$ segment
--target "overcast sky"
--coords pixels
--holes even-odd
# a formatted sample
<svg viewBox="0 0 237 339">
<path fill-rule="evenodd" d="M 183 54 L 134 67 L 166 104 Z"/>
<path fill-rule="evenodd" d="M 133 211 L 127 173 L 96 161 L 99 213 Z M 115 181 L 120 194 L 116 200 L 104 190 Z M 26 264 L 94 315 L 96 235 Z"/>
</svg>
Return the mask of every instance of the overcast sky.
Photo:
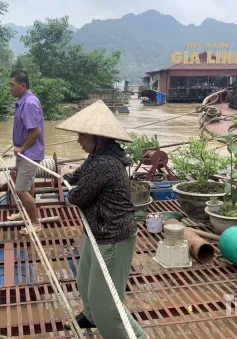
<svg viewBox="0 0 237 339">
<path fill-rule="evenodd" d="M 1 18 L 2 22 L 7 23 L 14 23 L 18 25 L 31 25 L 36 19 L 43 20 L 47 17 L 61 17 L 67 15 L 70 17 L 70 23 L 76 27 L 80 27 L 86 23 L 90 23 L 92 19 L 97 19 L 118 18 L 128 13 L 133 13 L 137 14 L 150 9 L 155 9 L 164 14 L 169 14 L 173 16 L 179 21 L 184 24 L 188 24 L 192 23 L 199 25 L 205 18 L 210 17 L 224 22 L 237 23 L 237 0 L 188 0 L 151 0 L 141 1 L 139 6 L 139 0 L 2 0 L 10 4 L 9 12 L 6 16 Z"/>
</svg>

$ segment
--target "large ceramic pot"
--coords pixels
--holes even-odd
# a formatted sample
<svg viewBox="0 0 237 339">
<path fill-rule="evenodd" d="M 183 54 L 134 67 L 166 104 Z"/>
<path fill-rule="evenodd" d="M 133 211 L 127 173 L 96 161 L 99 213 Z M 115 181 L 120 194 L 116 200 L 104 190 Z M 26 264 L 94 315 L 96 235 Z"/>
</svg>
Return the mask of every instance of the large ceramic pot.
<svg viewBox="0 0 237 339">
<path fill-rule="evenodd" d="M 190 181 L 192 182 L 185 182 L 179 183 L 173 186 L 172 187 L 173 191 L 175 191 L 178 195 L 178 200 L 182 210 L 192 221 L 203 223 L 208 222 L 209 218 L 208 214 L 205 211 L 206 205 L 206 203 L 212 196 L 219 197 L 220 200 L 225 194 L 224 191 L 225 184 L 223 184 L 223 193 L 215 194 L 210 194 L 194 193 L 183 191 L 180 187 L 181 185 L 186 184 L 192 184 L 196 182 L 194 181 Z"/>
<path fill-rule="evenodd" d="M 213 227 L 218 234 L 222 234 L 226 229 L 232 226 L 237 226 L 237 217 L 228 217 L 220 215 L 217 214 L 210 211 L 208 207 L 206 207 L 205 210 L 205 212 L 209 215 L 210 221 Z"/>
</svg>

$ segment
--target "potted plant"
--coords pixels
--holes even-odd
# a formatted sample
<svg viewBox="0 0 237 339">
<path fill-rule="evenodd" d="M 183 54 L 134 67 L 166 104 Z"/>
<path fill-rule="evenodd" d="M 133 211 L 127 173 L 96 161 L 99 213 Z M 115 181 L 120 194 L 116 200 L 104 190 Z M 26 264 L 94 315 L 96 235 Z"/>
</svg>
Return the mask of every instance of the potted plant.
<svg viewBox="0 0 237 339">
<path fill-rule="evenodd" d="M 142 157 L 144 153 L 147 149 L 152 148 L 159 148 L 159 143 L 156 137 L 149 137 L 145 135 L 140 135 L 136 133 L 131 133 L 130 135 L 133 142 L 131 143 L 126 143 L 120 142 L 120 144 L 132 160 L 132 165 L 136 165 Z M 131 180 L 131 199 L 135 207 L 135 212 L 143 211 L 147 211 L 148 206 L 152 201 L 150 194 L 150 186 L 146 181 L 141 181 Z"/>
<path fill-rule="evenodd" d="M 173 190 L 178 194 L 178 199 L 182 209 L 189 218 L 197 222 L 204 222 L 208 221 L 208 215 L 205 211 L 206 203 L 213 195 L 221 199 L 225 194 L 225 185 L 216 181 L 212 181 L 210 180 L 214 175 L 223 170 L 226 169 L 228 162 L 227 158 L 222 157 L 215 151 L 208 148 L 208 141 L 211 140 L 201 134 L 200 138 L 190 138 L 190 144 L 177 148 L 175 153 L 170 153 L 170 158 L 174 166 L 174 169 L 181 182 L 173 186 Z"/>
<path fill-rule="evenodd" d="M 156 137 L 149 137 L 146 135 L 140 135 L 134 132 L 129 134 L 133 142 L 132 143 L 128 143 L 120 142 L 121 147 L 123 148 L 130 157 L 132 161 L 132 165 L 137 165 L 140 160 L 144 154 L 148 149 L 155 148 L 159 149 L 159 143 Z"/>
<path fill-rule="evenodd" d="M 237 208 L 236 204 L 237 200 L 237 174 L 236 165 L 237 145 L 232 131 L 237 128 L 237 124 L 233 124 L 233 125 L 229 127 L 229 131 L 226 136 L 217 138 L 217 140 L 227 143 L 227 149 L 230 154 L 230 176 L 225 186 L 225 190 L 226 194 L 223 205 L 219 211 L 212 211 L 208 205 L 205 210 L 208 215 L 209 215 L 210 221 L 213 226 L 217 232 L 217 233 L 221 234 L 224 230 L 231 226 L 237 225 Z"/>
<path fill-rule="evenodd" d="M 214 196 L 210 197 L 210 200 L 206 202 L 206 204 L 208 207 L 209 211 L 213 212 L 216 213 L 214 212 L 218 212 L 220 211 L 223 204 L 223 201 L 219 200 L 217 196 Z"/>
<path fill-rule="evenodd" d="M 131 199 L 134 205 L 140 205 L 148 203 L 150 200 L 150 187 L 148 183 L 146 182 L 142 182 L 131 180 Z"/>
</svg>

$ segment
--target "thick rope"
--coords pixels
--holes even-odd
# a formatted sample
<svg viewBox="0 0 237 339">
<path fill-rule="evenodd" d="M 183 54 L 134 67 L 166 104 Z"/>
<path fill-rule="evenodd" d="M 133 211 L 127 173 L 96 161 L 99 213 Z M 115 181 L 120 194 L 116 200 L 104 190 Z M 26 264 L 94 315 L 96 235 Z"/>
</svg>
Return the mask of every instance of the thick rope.
<svg viewBox="0 0 237 339">
<path fill-rule="evenodd" d="M 227 93 L 228 96 L 230 96 L 230 91 L 226 89 L 223 89 L 221 90 L 211 94 L 204 99 L 203 101 L 203 105 L 212 105 L 217 102 L 218 102 L 220 98 L 220 94 L 221 95 L 225 93 Z"/>
<path fill-rule="evenodd" d="M 222 115 L 222 113 L 220 109 L 214 106 L 206 105 L 199 105 L 195 110 L 196 113 L 199 113 L 199 128 L 203 131 L 206 127 L 206 126 L 215 121 L 220 121 L 220 119 Z"/>
<path fill-rule="evenodd" d="M 110 291 L 114 300 L 115 304 L 123 322 L 125 328 L 127 332 L 129 339 L 137 339 L 137 338 L 131 325 L 125 310 L 124 306 L 121 301 L 118 294 L 114 284 L 111 278 L 107 267 L 101 254 L 98 246 L 85 216 L 83 212 L 79 209 L 80 214 L 84 225 L 93 248 L 98 261 Z M 47 259 L 40 242 L 28 216 L 22 204 L 18 202 L 19 205 L 21 205 L 21 208 L 26 215 L 26 226 L 28 221 L 29 225 L 30 223 L 30 228 L 32 232 L 29 233 L 32 238 L 34 237 L 31 235 L 35 235 L 41 247 L 43 252 L 43 256 Z M 44 167 L 35 162 L 22 155 L 20 156 L 25 159 L 39 167 Z M 15 197 L 14 188 L 14 184 L 7 171 L 8 176 L 8 180 L 13 184 L 13 192 Z M 63 181 L 70 191 L 72 188 L 67 181 Z M 55 173 L 54 174 L 55 177 L 63 179 L 59 174 Z M 48 171 L 51 175 L 53 172 L 45 167 L 45 171 Z M 70 327 L 71 325 L 70 321 L 69 323 Z M 51 270 L 52 270 L 50 265 L 48 261 Z M 75 319 L 73 318 L 73 319 L 75 323 Z M 69 315 L 68 319 L 69 318 L 71 320 Z"/>
<path fill-rule="evenodd" d="M 0 156 L 0 164 L 4 171 L 5 176 L 7 180 L 12 194 L 15 200 L 17 206 L 20 212 L 26 227 L 28 233 L 37 253 L 45 271 L 49 279 L 50 283 L 59 302 L 61 307 L 65 314 L 68 322 L 70 326 L 75 338 L 80 339 L 84 338 L 84 335 L 78 324 L 75 319 L 75 317 L 61 287 L 57 278 L 55 274 L 45 253 L 37 234 L 27 213 L 24 207 L 15 192 L 14 182 L 13 181 L 4 162 Z"/>
<path fill-rule="evenodd" d="M 52 170 L 50 171 L 56 172 L 56 165 L 55 160 L 50 158 L 46 158 L 40 162 L 40 164 L 48 169 Z M 43 168 L 38 167 L 36 174 L 36 178 L 49 179 L 53 178 L 52 174 L 49 173 L 42 169 Z"/>
<path fill-rule="evenodd" d="M 176 119 L 189 115 L 194 113 L 195 112 L 191 112 L 187 113 L 177 116 L 169 118 L 164 120 L 160 120 L 149 123 L 148 123 L 141 125 L 135 127 L 130 130 L 133 130 L 144 127 L 149 126 L 155 124 L 157 124 L 165 122 Z"/>
<path fill-rule="evenodd" d="M 77 142 L 78 140 L 78 138 L 70 140 L 69 140 L 53 143 L 44 145 L 48 147 L 49 146 L 54 146 L 64 144 L 73 142 Z"/>
</svg>

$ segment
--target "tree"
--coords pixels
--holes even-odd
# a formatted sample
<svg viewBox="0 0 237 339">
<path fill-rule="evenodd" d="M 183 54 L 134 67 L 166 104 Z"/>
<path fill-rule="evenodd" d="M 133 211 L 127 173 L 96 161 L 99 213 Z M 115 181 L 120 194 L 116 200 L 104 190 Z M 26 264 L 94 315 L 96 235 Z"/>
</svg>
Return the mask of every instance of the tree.
<svg viewBox="0 0 237 339">
<path fill-rule="evenodd" d="M 106 55 L 106 50 L 89 52 L 84 51 L 82 45 L 74 44 L 71 43 L 73 32 L 69 29 L 68 16 L 58 19 L 48 19 L 44 22 L 36 21 L 32 29 L 27 32 L 27 35 L 21 38 L 29 52 L 26 54 L 17 58 L 14 68 L 23 69 L 29 74 L 32 89 L 40 97 L 45 113 L 45 117 L 49 119 L 61 118 L 64 113 L 62 109 L 61 103 L 66 102 L 70 102 L 76 99 L 83 99 L 87 98 L 89 92 L 112 84 L 117 81 L 118 73 L 116 67 L 120 58 L 120 52 L 118 51 L 110 55 Z M 70 110 L 69 114 L 73 113 Z"/>
<path fill-rule="evenodd" d="M 31 84 L 35 84 L 41 76 L 41 74 L 38 63 L 37 63 L 30 53 L 29 53 L 22 55 L 18 56 L 13 66 L 14 69 L 21 69 L 25 71 L 29 74 L 31 82 Z"/>
<path fill-rule="evenodd" d="M 62 64 L 55 68 L 55 76 L 66 80 L 71 83 L 73 92 L 75 93 L 77 97 L 86 98 L 89 92 L 111 85 L 117 81 L 118 75 L 118 71 L 116 70 L 116 66 L 119 62 L 121 53 L 118 51 L 110 55 L 106 55 L 105 49 L 100 51 L 96 50 L 89 53 L 83 51 L 82 45 L 69 45 L 67 49 L 64 50 L 60 62 Z"/>
<path fill-rule="evenodd" d="M 96 50 L 90 53 L 84 51 L 82 45 L 71 43 L 73 33 L 69 28 L 67 16 L 57 19 L 48 19 L 44 22 L 36 21 L 32 29 L 28 31 L 26 36 L 21 37 L 29 51 L 28 55 L 18 58 L 18 65 L 22 65 L 27 70 L 31 67 L 30 75 L 34 69 L 31 65 L 35 64 L 35 69 L 39 70 L 42 77 L 46 77 L 51 79 L 58 78 L 64 80 L 68 86 L 68 91 L 73 99 L 78 98 L 83 99 L 87 97 L 88 93 L 96 89 L 111 85 L 117 81 L 118 75 L 116 67 L 120 59 L 120 52 L 116 51 L 110 55 L 106 55 L 106 50 Z M 26 62 L 26 57 L 30 62 Z"/>
<path fill-rule="evenodd" d="M 53 19 L 47 18 L 46 22 L 36 21 L 35 20 L 33 28 L 28 31 L 26 36 L 22 37 L 21 39 L 29 50 L 30 54 L 38 65 L 42 76 L 50 77 L 54 77 L 54 71 L 56 66 L 59 62 L 63 51 L 68 45 L 72 39 L 73 32 L 67 28 L 69 27 L 68 20 L 68 16 L 58 19 Z"/>
<path fill-rule="evenodd" d="M 0 121 L 7 120 L 11 112 L 12 99 L 9 92 L 8 87 L 8 82 L 9 70 L 11 67 L 11 61 L 13 57 L 13 54 L 9 47 L 9 40 L 13 37 L 15 32 L 11 29 L 3 26 L 0 20 Z M 8 10 L 8 4 L 4 2 L 0 1 L 0 15 L 5 15 Z"/>
<path fill-rule="evenodd" d="M 9 69 L 11 69 L 12 62 L 13 58 L 13 53 L 9 46 L 7 42 L 1 38 L 0 39 L 0 64 L 5 67 Z"/>
<path fill-rule="evenodd" d="M 11 28 L 5 27 L 1 24 L 1 20 L 0 22 L 0 39 L 6 42 L 10 42 L 8 41 L 13 37 L 14 37 L 15 32 Z M 8 9 L 9 5 L 5 2 L 0 1 L 0 15 L 5 15 L 8 11 Z"/>
<path fill-rule="evenodd" d="M 11 109 L 12 99 L 9 92 L 8 88 L 8 84 L 9 78 L 8 79 L 9 74 L 8 73 L 8 69 L 4 67 L 0 66 L 0 121 L 2 121 L 7 120 L 11 112 Z"/>
</svg>

